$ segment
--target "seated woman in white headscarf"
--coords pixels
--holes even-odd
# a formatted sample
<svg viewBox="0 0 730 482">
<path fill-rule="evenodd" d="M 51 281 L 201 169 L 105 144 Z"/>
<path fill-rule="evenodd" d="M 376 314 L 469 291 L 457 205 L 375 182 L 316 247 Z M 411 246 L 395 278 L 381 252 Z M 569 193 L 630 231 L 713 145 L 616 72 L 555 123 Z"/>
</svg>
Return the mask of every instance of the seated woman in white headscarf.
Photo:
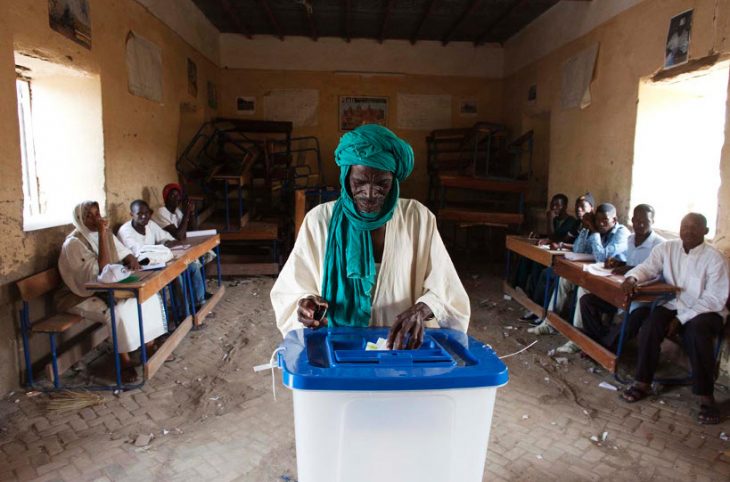
<svg viewBox="0 0 730 482">
<path fill-rule="evenodd" d="M 80 315 L 89 320 L 110 324 L 111 320 L 105 293 L 100 295 L 85 288 L 86 283 L 97 281 L 97 276 L 109 264 L 124 264 L 132 270 L 140 268 L 136 258 L 117 238 L 109 229 L 108 221 L 100 216 L 98 203 L 91 201 L 85 201 L 76 206 L 73 212 L 74 231 L 68 235 L 63 244 L 59 260 L 59 271 L 67 289 L 62 292 L 57 301 L 57 309 Z M 137 375 L 130 358 L 129 353 L 140 347 L 140 340 L 136 298 L 115 300 L 115 316 L 117 327 L 118 348 L 123 368 L 122 375 L 124 383 L 128 383 L 135 380 Z M 154 349 L 154 340 L 166 332 L 166 319 L 159 297 L 154 295 L 142 304 L 143 325 L 145 342 L 149 355 Z"/>
</svg>

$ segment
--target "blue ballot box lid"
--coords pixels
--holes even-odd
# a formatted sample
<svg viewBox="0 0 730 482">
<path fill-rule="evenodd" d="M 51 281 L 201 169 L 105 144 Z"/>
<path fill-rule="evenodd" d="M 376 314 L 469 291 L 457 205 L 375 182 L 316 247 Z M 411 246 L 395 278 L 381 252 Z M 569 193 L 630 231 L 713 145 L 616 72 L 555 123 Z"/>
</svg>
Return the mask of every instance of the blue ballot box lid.
<svg viewBox="0 0 730 482">
<path fill-rule="evenodd" d="M 278 355 L 284 385 L 292 389 L 315 390 L 415 390 L 496 387 L 506 384 L 508 380 L 508 369 L 490 347 L 478 340 L 458 331 L 449 329 L 426 329 L 422 346 L 416 350 L 366 350 L 367 342 L 375 342 L 380 338 L 387 338 L 389 328 L 355 328 L 343 327 L 317 330 L 305 329 L 293 330 L 287 334 Z"/>
</svg>

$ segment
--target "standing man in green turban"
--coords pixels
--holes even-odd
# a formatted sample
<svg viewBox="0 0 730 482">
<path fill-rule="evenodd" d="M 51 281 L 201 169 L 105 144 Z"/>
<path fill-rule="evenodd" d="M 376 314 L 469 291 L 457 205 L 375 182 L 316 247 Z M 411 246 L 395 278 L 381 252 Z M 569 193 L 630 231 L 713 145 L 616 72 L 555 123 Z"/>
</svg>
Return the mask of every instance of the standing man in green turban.
<svg viewBox="0 0 730 482">
<path fill-rule="evenodd" d="M 391 326 L 388 345 L 397 349 L 411 349 L 420 347 L 425 327 L 442 327 L 467 331 L 470 314 L 469 300 L 438 232 L 435 216 L 417 200 L 400 199 L 400 185 L 413 170 L 414 158 L 412 147 L 385 127 L 372 124 L 362 126 L 343 135 L 335 152 L 335 159 L 340 169 L 341 196 L 337 201 L 319 205 L 308 213 L 301 227 L 294 247 L 271 292 L 271 298 L 280 331 L 285 335 L 290 330 L 303 327 L 317 328 L 330 324 L 334 326 Z"/>
</svg>

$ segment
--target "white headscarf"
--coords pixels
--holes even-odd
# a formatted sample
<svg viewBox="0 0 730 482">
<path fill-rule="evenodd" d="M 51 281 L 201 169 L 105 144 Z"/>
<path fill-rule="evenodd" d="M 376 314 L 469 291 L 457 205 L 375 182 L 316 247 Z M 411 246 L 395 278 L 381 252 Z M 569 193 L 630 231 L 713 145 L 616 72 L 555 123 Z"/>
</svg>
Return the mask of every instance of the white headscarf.
<svg viewBox="0 0 730 482">
<path fill-rule="evenodd" d="M 97 201 L 86 201 L 80 203 L 74 208 L 72 216 L 72 223 L 76 229 L 68 235 L 70 237 L 83 238 L 98 257 L 99 252 L 99 233 L 90 231 L 88 227 L 84 223 L 84 218 L 90 209 L 94 206 L 98 206 Z M 109 258 L 111 263 L 119 263 L 120 261 L 116 247 L 113 238 L 108 246 L 109 252 Z"/>
</svg>

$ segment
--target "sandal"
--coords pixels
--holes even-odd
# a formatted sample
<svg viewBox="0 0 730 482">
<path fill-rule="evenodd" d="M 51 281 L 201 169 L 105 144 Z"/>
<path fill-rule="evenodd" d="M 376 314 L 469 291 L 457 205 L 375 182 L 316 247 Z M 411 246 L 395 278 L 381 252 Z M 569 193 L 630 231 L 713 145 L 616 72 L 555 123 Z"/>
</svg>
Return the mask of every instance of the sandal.
<svg viewBox="0 0 730 482">
<path fill-rule="evenodd" d="M 164 361 L 165 363 L 172 362 L 176 361 L 176 357 L 174 354 L 170 354 Z"/>
<path fill-rule="evenodd" d="M 699 413 L 697 419 L 698 423 L 705 425 L 714 425 L 720 423 L 720 412 L 718 406 L 714 404 L 710 405 L 706 404 L 701 404 Z"/>
<path fill-rule="evenodd" d="M 645 398 L 649 395 L 649 392 L 636 386 L 637 385 L 632 385 L 621 394 L 620 397 L 622 400 L 628 403 L 635 403 Z"/>
</svg>

